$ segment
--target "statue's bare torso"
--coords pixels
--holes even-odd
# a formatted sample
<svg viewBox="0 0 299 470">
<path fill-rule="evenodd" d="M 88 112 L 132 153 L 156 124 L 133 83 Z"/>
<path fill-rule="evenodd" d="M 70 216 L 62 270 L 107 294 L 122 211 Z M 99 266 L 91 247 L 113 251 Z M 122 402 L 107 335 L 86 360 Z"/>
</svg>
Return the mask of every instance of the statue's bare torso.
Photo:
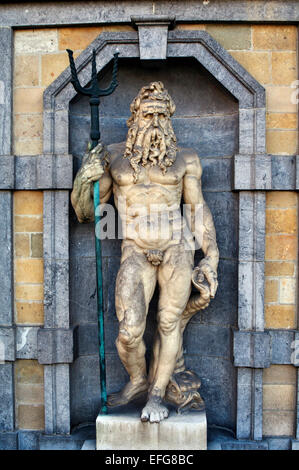
<svg viewBox="0 0 299 470">
<path fill-rule="evenodd" d="M 137 183 L 134 182 L 131 165 L 129 161 L 123 157 L 125 143 L 113 144 L 108 147 L 110 158 L 108 171 L 102 176 L 101 185 L 102 200 L 105 201 L 112 182 L 115 204 L 123 221 L 127 225 L 124 238 L 133 239 L 140 248 L 165 250 L 171 243 L 179 242 L 177 232 L 184 226 L 178 222 L 183 222 L 179 215 L 184 186 L 184 177 L 188 171 L 196 178 L 200 178 L 202 170 L 198 156 L 192 149 L 179 149 L 173 164 L 164 175 L 158 166 L 151 166 L 150 163 L 141 167 Z M 158 220 L 158 233 L 153 224 Z M 188 232 L 184 223 L 185 234 Z M 173 234 L 174 229 L 176 233 L 175 240 Z M 147 223 L 148 230 L 144 229 Z"/>
</svg>

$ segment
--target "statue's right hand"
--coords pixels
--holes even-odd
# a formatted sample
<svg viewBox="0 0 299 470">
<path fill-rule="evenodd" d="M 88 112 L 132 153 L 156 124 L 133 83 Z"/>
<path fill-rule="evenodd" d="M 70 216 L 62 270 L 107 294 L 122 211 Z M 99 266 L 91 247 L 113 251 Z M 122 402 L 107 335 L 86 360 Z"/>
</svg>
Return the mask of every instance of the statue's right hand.
<svg viewBox="0 0 299 470">
<path fill-rule="evenodd" d="M 106 150 L 103 146 L 100 142 L 96 147 L 89 152 L 87 158 L 83 164 L 80 170 L 81 183 L 89 183 L 94 182 L 99 180 L 103 174 L 105 170 L 104 171 L 103 159 L 101 158 L 101 154 L 105 154 Z"/>
</svg>

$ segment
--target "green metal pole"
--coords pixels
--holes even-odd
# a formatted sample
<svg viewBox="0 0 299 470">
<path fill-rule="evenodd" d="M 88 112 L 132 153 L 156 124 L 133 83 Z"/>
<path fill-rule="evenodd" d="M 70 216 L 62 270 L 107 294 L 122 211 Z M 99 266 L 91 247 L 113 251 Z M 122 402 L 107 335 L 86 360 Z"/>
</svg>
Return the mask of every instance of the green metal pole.
<svg viewBox="0 0 299 470">
<path fill-rule="evenodd" d="M 101 241 L 97 234 L 97 227 L 100 222 L 100 188 L 99 181 L 94 183 L 94 198 L 95 232 L 96 268 L 97 292 L 98 335 L 99 341 L 99 356 L 100 370 L 101 392 L 101 407 L 100 412 L 107 415 L 107 401 L 106 378 L 105 347 L 104 322 L 103 295 L 102 257 L 101 254 Z M 110 86 L 105 89 L 100 89 L 98 83 L 96 67 L 96 53 L 95 49 L 93 50 L 92 63 L 92 74 L 90 87 L 81 87 L 78 77 L 73 57 L 73 50 L 67 49 L 69 57 L 72 80 L 71 81 L 77 93 L 90 97 L 91 121 L 91 127 L 90 134 L 91 142 L 89 148 L 91 150 L 96 147 L 100 138 L 99 117 L 98 107 L 100 102 L 99 97 L 110 95 L 114 91 L 118 84 L 117 80 L 118 60 L 118 53 L 114 53 L 114 61 L 112 73 L 112 80 Z"/>
<path fill-rule="evenodd" d="M 103 287 L 102 264 L 101 242 L 96 229 L 100 221 L 100 190 L 99 181 L 94 182 L 94 202 L 95 224 L 95 239 L 96 261 L 97 298 L 98 324 L 99 351 L 100 372 L 101 388 L 101 408 L 100 412 L 103 414 L 107 414 L 107 400 L 106 377 L 105 347 L 104 317 L 103 300 Z"/>
</svg>

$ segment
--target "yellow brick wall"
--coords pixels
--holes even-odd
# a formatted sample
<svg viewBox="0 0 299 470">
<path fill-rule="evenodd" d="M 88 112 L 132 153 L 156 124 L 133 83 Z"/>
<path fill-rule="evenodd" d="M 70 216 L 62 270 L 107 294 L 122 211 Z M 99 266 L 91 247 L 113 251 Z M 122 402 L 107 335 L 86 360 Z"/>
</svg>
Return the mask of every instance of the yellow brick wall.
<svg viewBox="0 0 299 470">
<path fill-rule="evenodd" d="M 263 85 L 266 91 L 266 145 L 268 153 L 279 155 L 295 155 L 298 151 L 298 125 L 297 121 L 298 109 L 291 99 L 294 89 L 291 84 L 298 78 L 297 49 L 297 30 L 296 26 L 268 25 L 179 25 L 178 29 L 205 29 L 252 75 Z M 265 322 L 265 328 L 297 329 L 297 323 L 298 229 L 298 200 L 297 193 L 276 191 L 267 193 L 266 204 Z M 293 435 L 295 419 L 296 367 L 281 365 L 273 365 L 268 369 L 264 369 L 263 432 L 265 436 Z"/>
<path fill-rule="evenodd" d="M 43 220 L 43 193 L 39 191 L 15 191 L 14 196 L 14 262 L 15 284 L 15 324 L 25 326 L 35 326 L 43 324 L 43 248 L 42 244 Z M 37 361 L 29 360 L 17 360 L 15 370 L 16 421 L 16 426 L 21 429 L 44 429 L 43 370 L 43 366 L 39 365 Z"/>
<path fill-rule="evenodd" d="M 275 25 L 233 25 L 205 24 L 185 25 L 181 24 L 176 29 L 205 29 L 265 87 L 267 108 L 266 134 L 267 152 L 282 155 L 295 155 L 298 149 L 297 105 L 290 100 L 294 90 L 291 85 L 298 78 L 297 63 L 297 32 L 295 26 Z M 72 27 L 24 30 L 15 31 L 13 148 L 16 155 L 37 155 L 42 153 L 42 97 L 44 89 L 69 65 L 65 48 L 73 49 L 75 57 L 103 31 L 133 30 L 130 26 L 93 27 Z M 267 328 L 282 328 L 291 329 L 297 327 L 297 277 L 298 199 L 295 192 L 269 192 L 267 196 L 266 231 L 265 298 L 265 320 Z M 42 278 L 43 266 L 41 254 L 42 240 L 42 193 L 31 191 L 15 192 L 15 308 L 17 324 L 43 324 L 43 293 Z M 292 435 L 294 430 L 296 370 L 293 366 L 272 366 L 264 371 L 264 435 Z M 35 361 L 18 360 L 16 366 L 17 423 L 20 428 L 43 429 L 43 368 Z"/>
<path fill-rule="evenodd" d="M 15 31 L 14 39 L 13 116 L 13 147 L 15 155 L 38 155 L 42 153 L 43 145 L 43 93 L 46 87 L 55 80 L 68 65 L 68 56 L 65 49 L 72 48 L 76 58 L 101 32 L 110 31 L 133 30 L 128 26 L 95 27 L 56 28 L 19 30 Z M 39 191 L 16 191 L 14 195 L 14 234 L 15 322 L 22 325 L 43 325 L 43 261 L 42 254 L 43 232 L 43 193 Z M 44 429 L 43 367 L 34 360 L 17 360 L 15 378 L 16 416 L 16 426 L 22 429 Z"/>
<path fill-rule="evenodd" d="M 14 58 L 14 98 L 13 107 L 14 111 L 13 128 L 14 138 L 13 147 L 15 155 L 37 155 L 42 153 L 42 131 L 43 93 L 46 87 L 54 81 L 68 66 L 69 62 L 66 48 L 73 49 L 75 58 L 101 33 L 105 31 L 113 31 L 134 30 L 129 26 L 118 26 L 102 27 L 92 26 L 90 27 L 74 27 L 16 30 L 14 38 L 15 53 Z"/>
<path fill-rule="evenodd" d="M 295 427 L 295 415 L 294 411 L 296 406 L 296 367 L 289 365 L 273 365 L 264 370 L 263 377 L 263 434 L 266 436 L 290 436 L 294 435 Z"/>
</svg>

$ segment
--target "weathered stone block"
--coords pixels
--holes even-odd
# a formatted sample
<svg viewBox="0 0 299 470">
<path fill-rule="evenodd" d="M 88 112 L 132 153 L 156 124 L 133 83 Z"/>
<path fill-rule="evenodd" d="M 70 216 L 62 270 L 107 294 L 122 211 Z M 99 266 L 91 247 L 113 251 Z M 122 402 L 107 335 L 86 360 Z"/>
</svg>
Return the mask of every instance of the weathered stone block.
<svg viewBox="0 0 299 470">
<path fill-rule="evenodd" d="M 0 432 L 0 450 L 16 450 L 17 448 L 17 433 L 13 432 Z"/>
<path fill-rule="evenodd" d="M 44 370 L 43 366 L 38 363 L 37 360 L 31 360 L 25 359 L 27 360 L 17 360 L 15 364 L 15 372 L 16 382 L 20 383 L 35 384 L 43 384 L 44 380 Z"/>
<path fill-rule="evenodd" d="M 42 258 L 43 254 L 43 234 L 41 233 L 39 234 L 31 234 L 31 256 L 35 258 Z"/>
<path fill-rule="evenodd" d="M 30 244 L 29 235 L 27 234 L 19 233 L 15 233 L 15 238 L 14 236 L 15 242 L 15 256 L 20 257 L 24 257 L 26 258 L 30 256 Z"/>
<path fill-rule="evenodd" d="M 292 129 L 296 130 L 297 128 L 297 114 L 295 113 L 267 113 L 266 120 L 266 125 L 267 129 Z"/>
<path fill-rule="evenodd" d="M 272 83 L 276 85 L 291 85 L 293 81 L 297 80 L 296 67 L 296 52 L 287 52 L 272 52 Z"/>
<path fill-rule="evenodd" d="M 296 327 L 295 309 L 295 305 L 274 305 L 270 304 L 265 306 L 265 324 L 266 328 L 286 328 L 291 329 Z"/>
<path fill-rule="evenodd" d="M 42 232 L 43 230 L 43 221 L 42 217 L 38 217 L 34 216 L 29 217 L 20 215 L 16 215 L 15 218 L 15 231 L 18 232 Z"/>
<path fill-rule="evenodd" d="M 273 233 L 287 233 L 292 234 L 297 232 L 297 209 L 276 209 L 278 208 L 272 209 L 270 208 L 266 210 L 266 231 L 268 234 Z"/>
<path fill-rule="evenodd" d="M 1 404 L 0 411 L 0 429 L 5 432 L 14 430 L 14 395 L 13 372 L 13 363 L 6 363 L 4 364 L 0 364 L 0 400 Z M 1 447 L 1 436 L 0 438 L 0 449 Z"/>
<path fill-rule="evenodd" d="M 76 440 L 72 439 L 73 438 L 69 436 L 57 435 L 49 435 L 45 434 L 45 435 L 41 434 L 39 441 L 40 442 L 39 447 L 40 450 L 80 450 L 83 444 L 80 440 Z"/>
<path fill-rule="evenodd" d="M 70 434 L 70 389 L 69 364 L 57 364 L 55 365 L 44 365 L 45 387 L 45 432 L 48 434 L 56 433 L 57 434 Z"/>
<path fill-rule="evenodd" d="M 42 302 L 16 302 L 17 323 L 22 324 L 27 324 L 25 323 L 34 324 L 43 324 L 44 316 L 44 310 Z"/>
<path fill-rule="evenodd" d="M 270 348 L 270 338 L 269 333 L 261 332 L 234 331 L 234 365 L 238 367 L 265 368 L 270 366 L 271 353 Z"/>
<path fill-rule="evenodd" d="M 20 404 L 17 408 L 17 420 L 19 429 L 38 430 L 44 430 L 44 405 L 28 405 Z"/>
<path fill-rule="evenodd" d="M 43 300 L 43 284 L 16 284 L 15 287 L 15 296 L 16 300 L 31 301 L 39 301 Z"/>
<path fill-rule="evenodd" d="M 41 113 L 43 110 L 43 94 L 44 88 L 36 87 L 31 88 L 18 88 L 14 90 L 14 113 L 22 113 L 26 114 L 35 113 Z"/>
<path fill-rule="evenodd" d="M 43 283 L 43 260 L 37 259 L 16 259 L 15 264 L 16 271 L 15 274 L 15 282 L 39 283 Z"/>
<path fill-rule="evenodd" d="M 27 115 L 19 114 L 14 117 L 14 139 L 30 140 L 36 138 L 42 138 L 43 132 L 43 123 L 41 114 L 33 115 Z"/>
<path fill-rule="evenodd" d="M 296 279 L 292 279 L 286 278 L 288 279 L 280 279 L 280 302 L 283 304 L 295 304 L 296 300 Z"/>
<path fill-rule="evenodd" d="M 74 330 L 74 357 L 96 354 L 98 353 L 99 344 L 98 343 L 98 326 L 95 322 L 94 324 L 82 324 L 77 326 Z M 107 349 L 107 340 L 106 342 L 106 351 Z"/>
<path fill-rule="evenodd" d="M 42 384 L 17 384 L 16 387 L 16 399 L 18 404 L 35 405 L 44 403 L 44 388 Z"/>
<path fill-rule="evenodd" d="M 13 31 L 11 27 L 0 26 L 0 53 L 2 60 L 1 59 L 0 82 L 0 119 L 1 123 L 0 128 L 0 155 L 7 155 L 11 154 L 12 142 L 12 137 L 11 133 L 12 127 L 12 72 L 13 59 L 12 61 L 13 53 Z"/>
<path fill-rule="evenodd" d="M 264 50 L 296 50 L 296 30 L 295 26 L 289 25 L 252 25 L 252 30 L 253 48 L 257 50 L 259 49 Z"/>
<path fill-rule="evenodd" d="M 296 399 L 296 392 L 295 385 L 284 385 L 268 384 L 263 386 L 263 410 L 286 410 L 290 411 L 295 409 Z"/>
<path fill-rule="evenodd" d="M 281 234 L 283 235 L 266 235 L 266 247 L 265 256 L 266 260 L 295 260 L 297 255 L 297 238 L 295 235 Z"/>
<path fill-rule="evenodd" d="M 25 156 L 32 155 L 36 156 L 42 153 L 43 147 L 42 138 L 33 138 L 35 139 L 21 140 L 14 139 L 14 152 L 16 156 Z M 22 190 L 26 184 L 30 189 L 34 186 L 29 179 L 29 183 L 25 178 L 21 178 L 23 182 L 18 181 L 17 187 Z"/>
<path fill-rule="evenodd" d="M 231 25 L 218 24 L 220 25 L 206 24 L 206 31 L 214 37 L 225 49 L 232 50 L 236 49 L 238 50 L 251 49 L 251 30 L 250 26 L 238 24 L 239 25 L 229 24 Z"/>
<path fill-rule="evenodd" d="M 0 159 L 0 189 L 13 189 L 14 185 L 14 157 L 11 155 L 2 155 Z"/>
<path fill-rule="evenodd" d="M 37 359 L 37 333 L 38 327 L 26 327 L 18 326 L 16 330 L 16 355 L 18 359 Z"/>
<path fill-rule="evenodd" d="M 295 338 L 294 331 L 278 330 L 273 329 L 268 331 L 271 337 L 272 361 L 271 359 L 272 364 L 292 364 L 292 356 L 294 351 L 293 344 L 292 344 Z"/>
<path fill-rule="evenodd" d="M 29 55 L 15 55 L 14 62 L 14 87 L 31 86 L 39 86 L 39 59 L 37 55 Z"/>
<path fill-rule="evenodd" d="M 285 438 L 272 438 L 267 439 L 269 446 L 269 450 L 290 450 L 291 448 L 291 439 Z"/>
<path fill-rule="evenodd" d="M 295 156 L 284 156 L 274 155 L 271 157 L 272 167 L 272 188 L 270 189 L 277 190 L 289 190 L 295 189 L 296 181 L 295 160 Z"/>
<path fill-rule="evenodd" d="M 288 131 L 280 130 L 268 130 L 266 134 L 267 136 L 267 152 L 271 154 L 282 155 L 292 155 L 296 154 L 297 148 L 297 141 L 298 135 L 297 131 L 293 130 Z"/>
<path fill-rule="evenodd" d="M 274 279 L 268 280 L 266 278 L 265 285 L 265 303 L 274 302 L 278 302 L 279 288 L 278 280 L 272 280 Z"/>
<path fill-rule="evenodd" d="M 293 262 L 282 262 L 270 261 L 265 263 L 265 276 L 293 276 L 295 271 L 295 263 Z"/>
<path fill-rule="evenodd" d="M 131 413 L 121 414 L 99 415 L 97 419 L 97 450 L 128 450 L 132 449 L 137 450 L 170 450 L 174 449 L 189 450 L 189 449 L 206 450 L 207 446 L 207 425 L 205 412 L 190 412 L 187 414 L 179 416 L 172 414 L 165 420 L 159 423 L 142 423 L 138 413 L 132 411 Z M 124 427 L 128 432 L 123 432 Z"/>
<path fill-rule="evenodd" d="M 1 364 L 6 361 L 14 361 L 15 359 L 15 336 L 14 329 L 9 327 L 0 327 L 0 364 Z"/>
<path fill-rule="evenodd" d="M 269 368 L 265 369 L 263 373 L 263 384 L 289 384 L 296 385 L 296 368 L 291 365 L 278 365 L 272 364 Z"/>
<path fill-rule="evenodd" d="M 265 436 L 292 436 L 294 432 L 294 411 L 263 411 L 263 432 Z"/>
<path fill-rule="evenodd" d="M 270 56 L 269 52 L 264 52 L 242 51 L 231 51 L 230 53 L 256 80 L 262 84 L 269 84 L 271 81 L 271 77 Z"/>
<path fill-rule="evenodd" d="M 99 362 L 98 354 L 95 355 L 83 356 L 76 359 L 71 366 L 71 372 L 70 377 L 72 394 L 71 407 L 71 413 L 73 426 L 81 423 L 85 420 L 90 422 L 94 422 L 100 409 L 100 385 Z M 106 353 L 107 383 L 107 389 L 111 392 L 118 391 L 119 387 L 125 384 L 125 375 L 123 372 L 123 377 L 120 377 L 119 370 L 119 366 L 115 367 L 119 359 L 117 356 L 115 361 L 111 365 L 110 355 Z M 114 385 L 111 389 L 111 381 L 114 377 Z M 88 377 L 88 380 L 87 380 L 83 377 Z"/>
<path fill-rule="evenodd" d="M 295 113 L 296 111 L 296 105 L 292 96 L 294 93 L 294 89 L 284 86 L 275 87 L 267 87 L 266 93 L 267 99 L 267 110 L 270 112 Z"/>
<path fill-rule="evenodd" d="M 260 450 L 264 451 L 268 450 L 268 442 L 250 441 L 243 440 L 230 442 L 225 442 L 221 444 L 221 449 L 223 450 L 234 451 L 234 450 L 239 451 L 255 451 Z"/>
<path fill-rule="evenodd" d="M 38 432 L 30 431 L 19 431 L 18 434 L 18 449 L 21 450 L 39 450 L 39 434 Z"/>
<path fill-rule="evenodd" d="M 93 26 L 77 27 L 75 26 L 58 28 L 59 49 L 65 51 L 65 49 L 70 48 L 74 50 L 82 50 L 86 48 L 98 35 L 105 31 L 105 32 L 128 31 L 134 31 L 133 27 L 129 25 L 109 25 L 105 26 Z"/>
<path fill-rule="evenodd" d="M 12 232 L 12 206 L 13 208 L 12 193 L 9 191 L 0 191 L 0 240 L 1 246 L 5 247 L 0 252 L 0 265 L 4 273 L 12 273 L 13 267 L 13 262 L 12 255 L 13 251 Z M 11 275 L 1 276 L 0 287 L 0 302 L 1 306 L 0 313 L 0 324 L 9 326 L 12 322 L 13 314 L 13 302 L 12 298 L 13 286 L 13 280 Z"/>
<path fill-rule="evenodd" d="M 38 347 L 38 360 L 40 364 L 70 363 L 73 361 L 73 331 L 65 329 L 39 329 L 37 337 Z"/>
<path fill-rule="evenodd" d="M 58 48 L 58 44 L 57 29 L 52 28 L 48 28 L 44 29 L 38 28 L 40 29 L 30 29 L 26 30 L 16 31 L 14 41 L 15 52 L 18 54 L 27 53 L 25 54 L 35 53 L 33 54 L 42 53 L 50 53 L 55 52 Z"/>
<path fill-rule="evenodd" d="M 48 54 L 42 55 L 41 60 L 42 67 L 41 82 L 42 86 L 46 87 L 52 83 L 69 65 L 69 59 L 67 54 L 65 51 L 57 54 Z M 75 52 L 74 55 L 74 59 L 79 54 Z"/>
</svg>

